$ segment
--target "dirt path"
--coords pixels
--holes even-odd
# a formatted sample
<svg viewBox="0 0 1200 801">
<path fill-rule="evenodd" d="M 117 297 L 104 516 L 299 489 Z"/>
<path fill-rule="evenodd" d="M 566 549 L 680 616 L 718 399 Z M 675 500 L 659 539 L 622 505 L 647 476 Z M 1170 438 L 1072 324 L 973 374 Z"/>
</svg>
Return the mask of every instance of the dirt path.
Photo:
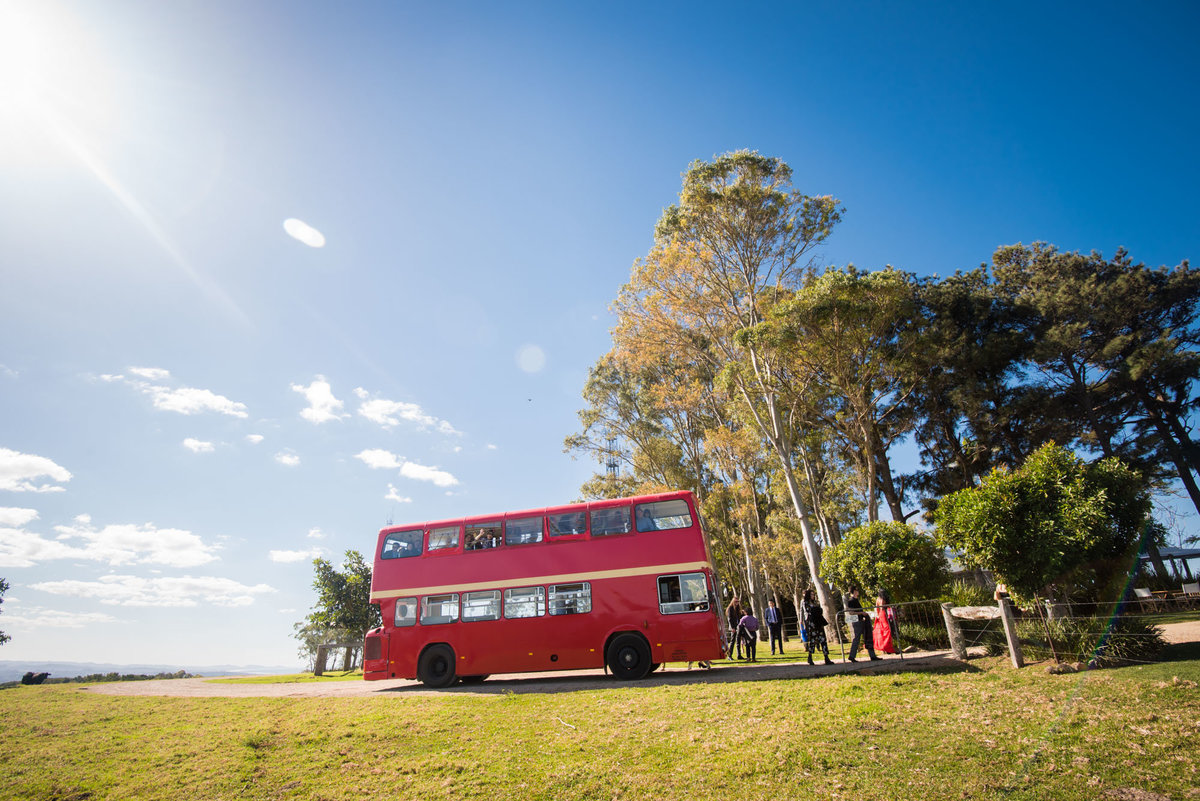
<svg viewBox="0 0 1200 801">
<path fill-rule="evenodd" d="M 328 681 L 281 684 L 235 684 L 216 682 L 209 678 L 159 680 L 104 683 L 87 686 L 81 689 L 101 694 L 135 696 L 223 697 L 341 697 L 385 696 L 402 697 L 454 693 L 499 697 L 502 693 L 553 693 L 621 687 L 636 687 L 718 682 L 808 678 L 842 672 L 879 673 L 956 664 L 948 652 L 921 652 L 900 657 L 891 655 L 876 663 L 864 662 L 809 666 L 803 662 L 724 665 L 708 670 L 673 669 L 655 674 L 643 681 L 630 683 L 618 682 L 600 670 L 509 674 L 474 685 L 456 685 L 440 690 L 431 690 L 415 680 L 392 680 L 367 682 L 362 680 Z"/>
<path fill-rule="evenodd" d="M 760 680 L 809 678 L 836 673 L 853 672 L 869 674 L 956 665 L 949 652 L 920 652 L 903 656 L 890 656 L 877 663 L 864 662 L 809 666 L 803 662 L 725 665 L 708 670 L 671 670 L 655 674 L 644 681 L 628 684 L 617 682 L 601 670 L 546 673 L 510 674 L 475 685 L 457 685 L 441 690 L 431 690 L 412 680 L 394 680 L 367 682 L 362 680 L 332 681 L 280 684 L 237 684 L 221 683 L 205 678 L 103 683 L 82 687 L 85 691 L 111 695 L 136 696 L 219 697 L 403 697 L 459 693 L 481 696 L 498 696 L 504 693 L 553 693 L 612 688 Z M 1165 639 L 1171 643 L 1200 642 L 1200 620 L 1162 625 Z"/>
</svg>

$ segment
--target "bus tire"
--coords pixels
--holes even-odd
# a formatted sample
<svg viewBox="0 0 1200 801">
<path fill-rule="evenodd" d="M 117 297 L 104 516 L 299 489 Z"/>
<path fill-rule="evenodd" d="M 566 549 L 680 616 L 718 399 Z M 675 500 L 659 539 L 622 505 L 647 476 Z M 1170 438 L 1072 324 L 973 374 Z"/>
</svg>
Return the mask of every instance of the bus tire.
<svg viewBox="0 0 1200 801">
<path fill-rule="evenodd" d="M 646 677 L 651 671 L 651 655 L 649 645 L 639 634 L 625 633 L 617 636 L 610 642 L 606 654 L 606 661 L 614 676 L 621 680 L 638 680 Z"/>
<path fill-rule="evenodd" d="M 427 686 L 433 688 L 442 688 L 448 686 L 456 680 L 455 662 L 455 656 L 452 648 L 445 644 L 436 644 L 428 647 L 423 651 L 418 661 L 417 678 Z"/>
</svg>

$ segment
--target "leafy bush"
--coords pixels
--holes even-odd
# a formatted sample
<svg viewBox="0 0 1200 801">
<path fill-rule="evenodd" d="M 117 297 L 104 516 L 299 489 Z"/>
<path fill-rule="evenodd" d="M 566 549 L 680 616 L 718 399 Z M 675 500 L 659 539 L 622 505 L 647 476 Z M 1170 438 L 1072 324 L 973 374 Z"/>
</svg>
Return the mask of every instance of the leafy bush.
<svg viewBox="0 0 1200 801">
<path fill-rule="evenodd" d="M 943 552 L 932 540 L 905 523 L 878 521 L 854 528 L 840 542 L 825 549 L 821 562 L 821 575 L 827 581 L 845 592 L 854 586 L 860 587 L 868 596 L 882 588 L 887 590 L 895 602 L 938 597 L 948 580 L 948 564 Z"/>
</svg>

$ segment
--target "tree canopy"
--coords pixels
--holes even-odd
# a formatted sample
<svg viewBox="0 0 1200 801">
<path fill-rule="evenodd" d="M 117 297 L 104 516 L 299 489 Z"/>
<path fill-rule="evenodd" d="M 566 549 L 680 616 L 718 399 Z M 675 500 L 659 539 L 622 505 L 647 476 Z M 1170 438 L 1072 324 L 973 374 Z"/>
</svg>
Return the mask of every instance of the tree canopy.
<svg viewBox="0 0 1200 801">
<path fill-rule="evenodd" d="M 762 603 L 765 588 L 813 586 L 828 609 L 830 598 L 821 569 L 823 551 L 843 541 L 843 533 L 885 517 L 904 523 L 922 509 L 929 514 L 950 496 L 1019 469 L 1047 442 L 1089 458 L 1119 458 L 1160 493 L 1177 477 L 1200 512 L 1200 444 L 1192 439 L 1193 416 L 1200 408 L 1200 279 L 1183 260 L 1177 267 L 1146 267 L 1120 249 L 1112 258 L 1063 252 L 1046 243 L 995 248 L 991 263 L 942 278 L 897 270 L 820 266 L 812 260 L 844 215 L 837 199 L 797 189 L 787 163 L 746 150 L 693 162 L 684 175 L 678 201 L 662 212 L 649 253 L 637 261 L 614 303 L 613 347 L 593 368 L 584 395 L 580 432 L 566 439 L 567 450 L 589 454 L 606 468 L 583 486 L 586 497 L 607 497 L 672 488 L 692 488 L 701 502 L 715 558 L 732 591 Z M 897 471 L 893 451 L 911 440 L 920 458 L 916 469 Z M 1089 479 L 1095 485 L 1106 468 L 1094 468 Z"/>
<path fill-rule="evenodd" d="M 1147 523 L 1150 506 L 1145 480 L 1118 460 L 1110 458 L 1090 464 L 1060 446 L 1046 445 L 1039 449 L 1018 469 L 996 468 L 978 487 L 961 490 L 942 499 L 933 515 L 940 543 L 961 553 L 964 565 L 994 571 L 1013 591 L 1026 597 L 1061 595 L 1053 584 L 1088 586 L 1096 593 L 1128 566 L 1128 560 Z"/>
</svg>

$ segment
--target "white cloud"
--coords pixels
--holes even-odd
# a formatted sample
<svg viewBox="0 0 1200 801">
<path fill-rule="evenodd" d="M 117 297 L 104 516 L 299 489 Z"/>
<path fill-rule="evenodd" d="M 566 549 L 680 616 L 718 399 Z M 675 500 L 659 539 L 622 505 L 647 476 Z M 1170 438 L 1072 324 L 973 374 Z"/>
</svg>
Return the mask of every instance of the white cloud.
<svg viewBox="0 0 1200 801">
<path fill-rule="evenodd" d="M 247 441 L 253 444 L 259 444 L 264 440 L 264 436 L 259 434 L 249 434 L 244 437 Z"/>
<path fill-rule="evenodd" d="M 412 503 L 412 498 L 401 496 L 396 487 L 390 483 L 388 485 L 388 492 L 384 497 L 385 500 L 401 503 Z"/>
<path fill-rule="evenodd" d="M 185 438 L 182 445 L 195 453 L 212 453 L 215 449 L 213 443 L 205 441 L 201 441 L 194 438 Z"/>
<path fill-rule="evenodd" d="M 170 378 L 170 372 L 162 368 L 152 368 L 130 367 L 129 372 L 151 381 L 162 381 Z"/>
<path fill-rule="evenodd" d="M 126 575 L 106 575 L 95 581 L 68 580 L 42 582 L 29 585 L 34 589 L 57 595 L 95 599 L 104 604 L 126 606 L 193 607 L 205 602 L 218 606 L 232 607 L 249 605 L 254 602 L 255 596 L 277 591 L 267 584 L 247 585 L 226 578 L 197 576 L 143 578 Z"/>
<path fill-rule="evenodd" d="M 205 389 L 189 387 L 174 388 L 150 381 L 164 381 L 170 378 L 170 373 L 166 369 L 130 367 L 129 371 L 140 378 L 126 378 L 121 375 L 100 375 L 101 380 L 112 382 L 123 381 L 136 390 L 150 397 L 155 408 L 187 415 L 211 412 L 242 418 L 249 417 L 246 405 Z"/>
<path fill-rule="evenodd" d="M 345 418 L 350 416 L 342 412 L 345 403 L 333 396 L 330 383 L 322 376 L 318 375 L 308 387 L 292 383 L 291 389 L 305 396 L 310 406 L 301 411 L 301 417 L 313 423 L 321 423 Z"/>
<path fill-rule="evenodd" d="M 87 524 L 91 522 L 91 515 L 84 513 L 78 515 L 73 518 L 75 522 L 83 524 Z"/>
<path fill-rule="evenodd" d="M 430 467 L 407 461 L 393 453 L 382 449 L 367 449 L 354 456 L 362 461 L 369 467 L 375 469 L 394 469 L 399 468 L 401 476 L 415 480 L 431 482 L 440 487 L 453 486 L 460 482 L 452 475 L 435 467 Z"/>
<path fill-rule="evenodd" d="M 405 462 L 401 467 L 401 476 L 415 480 L 431 482 L 437 486 L 442 487 L 453 486 L 459 483 L 457 479 L 449 473 L 433 467 L 425 466 L 411 462 Z"/>
<path fill-rule="evenodd" d="M 461 435 L 449 422 L 427 414 L 416 404 L 372 397 L 365 389 L 359 387 L 354 390 L 355 395 L 363 401 L 358 410 L 359 415 L 386 428 L 396 426 L 403 420 L 427 428 L 433 428 L 441 433 L 449 435 Z"/>
<path fill-rule="evenodd" d="M 64 491 L 63 487 L 47 484 L 37 485 L 30 480 L 46 476 L 57 482 L 66 482 L 72 478 L 71 473 L 48 458 L 31 454 L 26 454 L 6 448 L 0 448 L 0 490 L 40 492 L 51 492 Z"/>
<path fill-rule="evenodd" d="M 241 418 L 249 417 L 246 405 L 204 389 L 186 387 L 177 389 L 171 389 L 163 386 L 145 385 L 139 389 L 151 396 L 153 405 L 158 409 L 177 412 L 186 415 L 190 415 L 210 411 Z"/>
<path fill-rule="evenodd" d="M 312 527 L 306 536 L 311 539 L 318 539 L 318 540 L 326 538 L 327 535 L 321 531 L 319 527 Z"/>
<path fill-rule="evenodd" d="M 294 467 L 300 464 L 300 457 L 295 453 L 288 451 L 281 451 L 274 456 L 275 460 L 282 465 L 289 467 Z"/>
<path fill-rule="evenodd" d="M 39 513 L 33 509 L 10 507 L 0 507 L 0 526 L 22 527 L 29 522 L 37 518 Z"/>
<path fill-rule="evenodd" d="M 361 460 L 369 467 L 373 469 L 386 469 L 399 468 L 403 461 L 396 455 L 382 449 L 365 449 L 353 457 Z"/>
<path fill-rule="evenodd" d="M 79 556 L 115 565 L 136 564 L 158 564 L 181 568 L 202 565 L 216 560 L 216 546 L 206 544 L 200 537 L 189 531 L 170 528 L 160 529 L 151 524 L 111 524 L 97 530 L 87 522 L 73 526 L 56 526 L 58 543 L 73 539 L 82 539 L 85 543 Z"/>
<path fill-rule="evenodd" d="M 43 539 L 40 535 L 17 528 L 0 527 L 0 567 L 31 567 L 39 562 L 54 559 L 79 558 L 87 558 L 85 550 L 59 541 Z"/>
<path fill-rule="evenodd" d="M 19 373 L 15 370 L 5 365 L 0 364 L 0 374 L 6 378 L 10 378 L 14 379 L 19 377 Z"/>
<path fill-rule="evenodd" d="M 269 551 L 269 558 L 274 562 L 287 563 L 291 563 L 303 561 L 310 561 L 321 556 L 325 552 L 323 548 L 317 547 L 305 550 L 273 550 Z"/>
<path fill-rule="evenodd" d="M 498 446 L 494 444 L 489 443 L 485 446 L 487 450 L 498 450 Z"/>
<path fill-rule="evenodd" d="M 14 624 L 16 628 L 28 629 L 61 628 L 77 629 L 89 626 L 118 622 L 117 618 L 105 613 L 97 612 L 69 611 L 56 610 L 35 606 L 21 606 L 11 611 L 6 608 L 4 616 L 7 625 Z"/>
</svg>

